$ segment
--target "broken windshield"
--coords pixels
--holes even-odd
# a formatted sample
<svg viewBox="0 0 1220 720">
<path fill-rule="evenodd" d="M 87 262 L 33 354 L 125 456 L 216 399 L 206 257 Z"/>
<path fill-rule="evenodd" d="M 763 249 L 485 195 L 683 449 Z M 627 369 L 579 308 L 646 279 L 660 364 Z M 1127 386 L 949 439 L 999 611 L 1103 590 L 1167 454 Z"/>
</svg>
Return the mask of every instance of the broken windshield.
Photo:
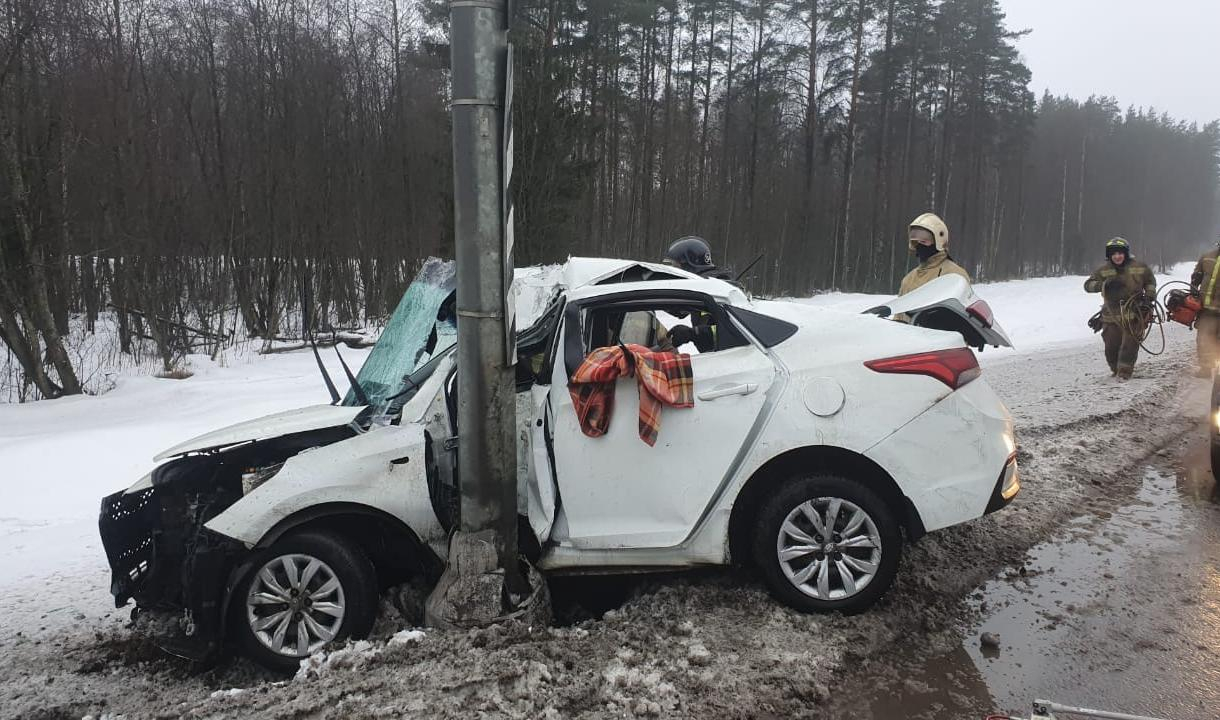
<svg viewBox="0 0 1220 720">
<path fill-rule="evenodd" d="M 357 382 L 371 406 L 380 409 L 425 379 L 412 374 L 456 342 L 456 314 L 453 299 L 455 295 L 455 262 L 428 258 L 403 296 L 357 376 Z M 349 390 L 342 404 L 346 406 L 363 405 L 354 390 Z"/>
</svg>

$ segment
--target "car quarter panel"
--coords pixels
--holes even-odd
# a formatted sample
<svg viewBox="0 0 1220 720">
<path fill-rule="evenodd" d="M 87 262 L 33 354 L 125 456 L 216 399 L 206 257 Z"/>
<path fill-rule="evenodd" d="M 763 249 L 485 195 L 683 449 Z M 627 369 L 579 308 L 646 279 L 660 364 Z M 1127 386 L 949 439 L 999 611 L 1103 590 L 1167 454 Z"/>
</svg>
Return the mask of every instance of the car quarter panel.
<svg viewBox="0 0 1220 720">
<path fill-rule="evenodd" d="M 978 379 L 957 390 L 911 423 L 868 450 L 867 455 L 891 475 L 918 511 L 926 530 L 931 531 L 974 519 L 984 514 L 991 495 L 1009 459 L 1015 451 L 1012 420 L 1000 399 L 984 380 Z"/>
<path fill-rule="evenodd" d="M 865 361 L 927 351 L 938 346 L 949 348 L 963 346 L 960 336 L 918 329 L 879 319 L 808 309 L 799 317 L 800 330 L 790 339 L 770 351 L 790 376 L 789 385 L 759 442 L 757 466 L 790 449 L 812 445 L 828 445 L 862 453 L 934 405 L 952 391 L 944 383 L 926 376 L 876 373 L 864 366 Z M 764 313 L 780 303 L 769 303 Z"/>
<path fill-rule="evenodd" d="M 279 522 L 302 510 L 329 502 L 366 505 L 394 516 L 411 528 L 423 541 L 432 544 L 443 541 L 444 533 L 430 503 L 427 484 L 423 428 L 415 424 L 376 427 L 354 438 L 303 452 L 289 459 L 277 474 L 206 524 L 207 528 L 253 547 Z"/>
</svg>

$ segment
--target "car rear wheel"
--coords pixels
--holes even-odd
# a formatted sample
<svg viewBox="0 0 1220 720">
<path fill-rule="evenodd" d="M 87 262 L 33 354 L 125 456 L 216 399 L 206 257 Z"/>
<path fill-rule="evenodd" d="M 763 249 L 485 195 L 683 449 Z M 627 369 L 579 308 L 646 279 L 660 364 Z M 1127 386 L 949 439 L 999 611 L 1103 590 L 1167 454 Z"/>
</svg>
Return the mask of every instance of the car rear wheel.
<svg viewBox="0 0 1220 720">
<path fill-rule="evenodd" d="M 755 527 L 754 548 L 755 560 L 771 593 L 782 602 L 802 612 L 860 612 L 875 603 L 891 585 L 897 572 L 901 549 L 901 533 L 890 509 L 880 497 L 863 485 L 838 476 L 819 475 L 796 478 L 782 485 L 777 493 L 762 505 Z"/>
<path fill-rule="evenodd" d="M 272 670 L 287 672 L 297 669 L 301 660 L 333 643 L 352 637 L 363 637 L 371 630 L 377 606 L 377 589 L 374 569 L 362 551 L 340 536 L 317 532 L 305 532 L 283 538 L 259 555 L 237 589 L 233 604 L 233 626 L 244 654 Z"/>
</svg>

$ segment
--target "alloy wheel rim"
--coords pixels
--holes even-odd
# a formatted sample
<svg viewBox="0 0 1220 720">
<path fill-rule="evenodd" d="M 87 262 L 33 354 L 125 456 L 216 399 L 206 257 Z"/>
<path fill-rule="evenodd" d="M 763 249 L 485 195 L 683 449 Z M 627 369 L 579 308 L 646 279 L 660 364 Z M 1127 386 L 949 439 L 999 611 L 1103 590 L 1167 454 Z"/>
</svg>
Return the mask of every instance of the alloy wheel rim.
<svg viewBox="0 0 1220 720">
<path fill-rule="evenodd" d="M 315 652 L 337 637 L 346 612 L 345 590 L 333 570 L 321 560 L 305 554 L 286 554 L 271 559 L 259 569 L 250 585 L 246 600 L 247 622 L 254 635 L 264 647 L 279 655 L 302 658 Z"/>
<path fill-rule="evenodd" d="M 872 518 L 859 506 L 843 498 L 817 497 L 799 504 L 785 517 L 777 535 L 776 550 L 780 568 L 787 579 L 801 592 L 817 600 L 831 601 L 848 599 L 862 592 L 878 574 L 882 553 L 880 535 Z"/>
</svg>

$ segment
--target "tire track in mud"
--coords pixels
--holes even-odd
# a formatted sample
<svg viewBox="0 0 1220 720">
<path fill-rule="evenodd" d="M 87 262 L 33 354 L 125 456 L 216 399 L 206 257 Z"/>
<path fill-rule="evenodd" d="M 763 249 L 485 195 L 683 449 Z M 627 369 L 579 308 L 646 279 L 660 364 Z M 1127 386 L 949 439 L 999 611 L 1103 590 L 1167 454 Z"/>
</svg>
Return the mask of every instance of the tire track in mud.
<svg viewBox="0 0 1220 720">
<path fill-rule="evenodd" d="M 777 604 L 746 572 L 721 570 L 640 579 L 628 584 L 626 601 L 600 618 L 550 628 L 511 624 L 463 633 L 428 632 L 418 641 L 388 645 L 385 638 L 406 624 L 385 620 L 377 640 L 351 644 L 296 681 L 276 681 L 240 660 L 207 670 L 133 651 L 128 631 L 81 632 L 59 639 L 59 649 L 29 644 L 7 649 L 0 663 L 0 717 L 78 717 L 120 712 L 129 718 L 256 718 L 507 717 L 533 718 L 690 717 L 825 717 L 834 711 L 838 689 L 896 643 L 946 649 L 959 641 L 955 629 L 967 611 L 964 597 L 1072 517 L 1131 492 L 1139 484 L 1131 472 L 1146 457 L 1195 421 L 1178 417 L 1204 382 L 1182 378 L 1188 364 L 1185 343 L 1177 342 L 1165 357 L 1140 365 L 1136 380 L 1123 386 L 1080 368 L 1100 365 L 1100 350 L 1080 349 L 986 365 L 985 374 L 1017 417 L 1024 489 L 1013 506 L 975 522 L 930 534 L 906 551 L 897 584 L 873 610 L 853 617 L 801 615 Z"/>
</svg>

